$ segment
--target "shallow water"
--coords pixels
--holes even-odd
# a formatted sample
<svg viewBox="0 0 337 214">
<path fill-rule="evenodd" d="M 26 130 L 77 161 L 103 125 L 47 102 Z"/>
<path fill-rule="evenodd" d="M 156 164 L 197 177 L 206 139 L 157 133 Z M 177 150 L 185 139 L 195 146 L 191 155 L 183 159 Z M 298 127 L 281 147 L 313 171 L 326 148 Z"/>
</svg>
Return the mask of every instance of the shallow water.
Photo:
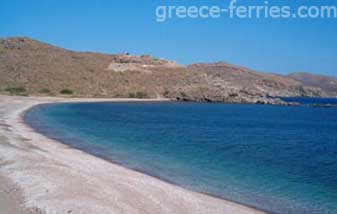
<svg viewBox="0 0 337 214">
<path fill-rule="evenodd" d="M 89 103 L 41 105 L 34 108 L 26 114 L 25 119 L 32 127 L 50 137 L 84 150 L 90 153 L 121 164 L 127 167 L 141 171 L 193 190 L 207 193 L 277 213 L 295 214 L 314 213 L 337 213 L 337 108 L 314 108 L 306 106 L 292 107 L 253 105 L 181 103 Z"/>
</svg>

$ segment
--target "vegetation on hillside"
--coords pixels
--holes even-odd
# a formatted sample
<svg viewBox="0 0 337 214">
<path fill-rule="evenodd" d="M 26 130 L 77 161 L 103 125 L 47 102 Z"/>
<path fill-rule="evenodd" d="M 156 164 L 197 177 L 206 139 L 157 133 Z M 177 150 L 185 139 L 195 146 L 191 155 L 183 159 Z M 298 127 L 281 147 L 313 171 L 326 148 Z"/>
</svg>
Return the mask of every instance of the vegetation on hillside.
<svg viewBox="0 0 337 214">
<path fill-rule="evenodd" d="M 4 90 L 7 92 L 11 95 L 16 95 L 25 96 L 27 95 L 25 87 L 19 86 L 17 87 L 13 86 L 15 87 L 11 86 L 13 87 L 8 87 Z"/>
<path fill-rule="evenodd" d="M 73 90 L 69 89 L 64 89 L 60 91 L 61 94 L 66 95 L 70 95 L 74 94 Z"/>
</svg>

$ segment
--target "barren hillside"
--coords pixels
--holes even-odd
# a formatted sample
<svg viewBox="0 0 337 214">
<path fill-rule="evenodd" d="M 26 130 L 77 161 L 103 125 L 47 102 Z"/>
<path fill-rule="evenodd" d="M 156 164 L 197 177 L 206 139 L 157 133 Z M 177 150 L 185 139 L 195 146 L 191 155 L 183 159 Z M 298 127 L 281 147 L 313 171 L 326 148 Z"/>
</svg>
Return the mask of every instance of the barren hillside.
<svg viewBox="0 0 337 214">
<path fill-rule="evenodd" d="M 336 77 L 332 77 L 321 75 L 306 73 L 292 73 L 287 76 L 298 81 L 302 83 L 303 85 L 313 87 L 317 87 L 321 88 L 331 96 L 337 96 L 337 79 Z"/>
<path fill-rule="evenodd" d="M 1 93 L 8 93 L 26 95 L 68 95 L 86 97 L 146 97 L 150 98 L 161 97 L 167 97 L 172 99 L 194 101 L 240 102 L 259 103 L 274 103 L 279 101 L 269 98 L 276 96 L 325 96 L 324 91 L 316 87 L 306 87 L 300 82 L 287 77 L 257 72 L 244 68 L 223 63 L 205 64 L 195 64 L 185 67 L 168 60 L 160 59 L 148 55 L 140 56 L 133 56 L 128 54 L 112 55 L 88 52 L 76 52 L 57 47 L 28 38 L 11 38 L 0 40 L 0 87 Z"/>
</svg>

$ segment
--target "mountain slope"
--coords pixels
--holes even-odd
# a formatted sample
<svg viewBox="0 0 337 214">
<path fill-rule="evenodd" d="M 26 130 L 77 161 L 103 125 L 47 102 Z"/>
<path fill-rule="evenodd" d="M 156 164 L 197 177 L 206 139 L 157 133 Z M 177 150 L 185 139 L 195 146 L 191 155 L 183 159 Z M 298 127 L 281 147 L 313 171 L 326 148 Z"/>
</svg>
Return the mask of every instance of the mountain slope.
<svg viewBox="0 0 337 214">
<path fill-rule="evenodd" d="M 303 73 L 292 73 L 287 76 L 298 81 L 302 83 L 303 85 L 313 87 L 317 87 L 321 88 L 331 96 L 337 96 L 337 79 L 336 77 L 332 77 L 321 75 L 307 73 L 301 72 Z"/>
<path fill-rule="evenodd" d="M 318 88 L 308 87 L 303 86 L 300 82 L 290 78 L 276 75 L 257 72 L 244 68 L 224 63 L 202 64 L 194 64 L 187 67 L 181 66 L 171 61 L 155 58 L 147 55 L 141 56 L 133 56 L 128 54 L 112 55 L 88 52 L 76 52 L 57 47 L 28 38 L 20 38 L 0 39 L 0 89 L 3 93 L 20 91 L 30 95 L 61 95 L 61 91 L 73 92 L 74 96 L 107 97 L 166 97 L 179 100 L 254 103 L 274 103 L 279 101 L 268 97 L 273 96 L 325 96 L 324 92 Z"/>
</svg>

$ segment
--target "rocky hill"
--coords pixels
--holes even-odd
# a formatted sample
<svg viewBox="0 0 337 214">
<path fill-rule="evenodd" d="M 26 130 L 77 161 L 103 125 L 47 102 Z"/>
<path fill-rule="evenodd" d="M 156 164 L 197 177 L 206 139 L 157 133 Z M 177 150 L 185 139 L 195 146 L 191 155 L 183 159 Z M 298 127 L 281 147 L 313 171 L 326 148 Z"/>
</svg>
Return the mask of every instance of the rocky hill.
<svg viewBox="0 0 337 214">
<path fill-rule="evenodd" d="M 293 73 L 288 75 L 288 77 L 289 77 L 296 80 L 300 82 L 305 86 L 313 87 L 317 87 L 323 89 L 330 96 L 337 97 L 337 79 L 336 77 L 332 77 L 321 75 L 307 73 L 301 72 L 303 73 Z"/>
<path fill-rule="evenodd" d="M 270 97 L 283 96 L 325 96 L 326 94 L 321 88 L 308 86 L 292 78 L 253 71 L 249 69 L 224 63 L 202 64 L 195 64 L 185 67 L 171 61 L 155 58 L 149 55 L 137 56 L 126 54 L 112 55 L 88 52 L 76 52 L 57 47 L 28 38 L 11 38 L 0 40 L 0 92 L 25 95 L 45 95 L 91 97 L 131 97 L 148 98 L 165 97 L 177 100 L 194 101 L 253 103 L 280 103 L 280 101 Z"/>
</svg>

